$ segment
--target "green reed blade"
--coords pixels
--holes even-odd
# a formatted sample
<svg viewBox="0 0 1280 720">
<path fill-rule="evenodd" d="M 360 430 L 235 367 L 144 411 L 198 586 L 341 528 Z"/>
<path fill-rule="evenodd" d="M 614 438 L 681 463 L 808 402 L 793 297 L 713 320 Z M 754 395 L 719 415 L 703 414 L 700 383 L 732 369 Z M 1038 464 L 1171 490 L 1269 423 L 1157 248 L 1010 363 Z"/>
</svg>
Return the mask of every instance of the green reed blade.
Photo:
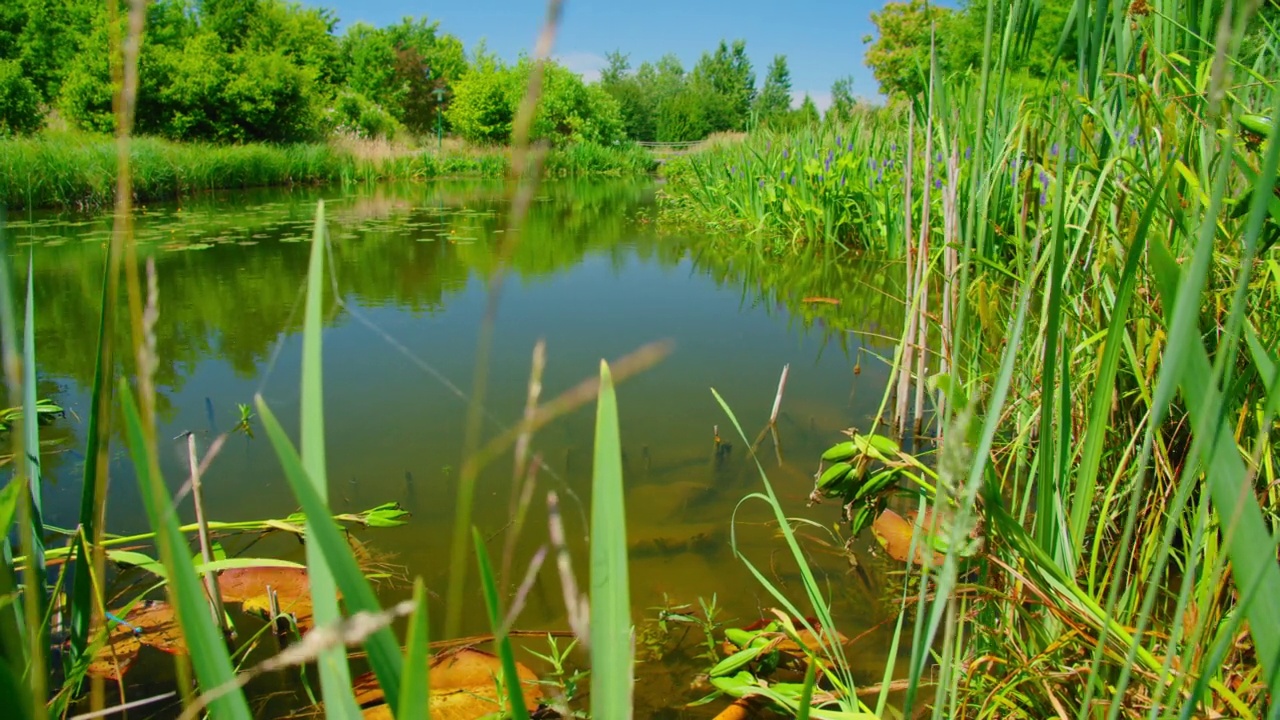
<svg viewBox="0 0 1280 720">
<path fill-rule="evenodd" d="M 591 692 L 593 712 L 598 717 L 627 718 L 632 716 L 633 677 L 632 626 L 630 603 L 624 489 L 616 395 L 608 364 L 602 360 L 600 368 L 601 381 L 595 429 L 591 518 L 590 576 L 591 660 Z"/>
<path fill-rule="evenodd" d="M 322 303 L 324 288 L 325 218 L 324 202 L 320 201 L 317 205 L 309 264 L 305 305 L 301 381 L 301 460 L 307 481 L 323 507 L 327 502 L 327 478 L 324 437 L 322 362 Z M 318 662 L 322 692 L 330 717 L 348 717 L 357 710 L 351 691 L 351 679 L 344 648 L 336 647 L 323 651 Z M 336 599 L 334 573 L 326 559 L 326 555 L 315 542 L 306 545 L 308 571 L 316 625 L 327 626 L 336 623 L 341 617 Z M 308 537 L 314 536 L 314 518 L 328 518 L 330 512 L 308 513 L 306 532 Z M 396 694 L 384 686 L 389 697 Z"/>
<path fill-rule="evenodd" d="M 1263 673 L 1262 681 L 1270 688 L 1273 696 L 1280 696 L 1280 605 L 1268 600 L 1280 597 L 1280 568 L 1270 554 L 1259 553 L 1258 549 L 1270 546 L 1271 536 L 1253 492 L 1249 474 L 1240 455 L 1228 420 L 1221 416 L 1222 394 L 1218 387 L 1207 385 L 1204 379 L 1212 377 L 1212 367 L 1200 338 L 1198 327 L 1198 301 L 1207 269 L 1192 261 L 1189 268 L 1180 269 L 1162 244 L 1156 244 L 1153 268 L 1159 280 L 1158 289 L 1165 307 L 1169 309 L 1171 330 L 1165 356 L 1177 355 L 1182 357 L 1179 385 L 1196 433 L 1205 435 L 1201 450 L 1210 497 L 1227 531 L 1227 552 L 1232 564 L 1236 587 L 1242 589 L 1260 583 L 1259 600 L 1241 609 L 1247 618 Z M 1185 323 L 1179 322 L 1181 313 L 1188 314 Z"/>
<path fill-rule="evenodd" d="M 510 637 L 506 632 L 490 558 L 479 530 L 473 526 L 472 531 L 474 548 L 476 552 L 482 589 L 488 615 L 493 633 L 496 653 L 499 657 L 503 671 L 504 696 L 509 705 L 510 714 L 517 720 L 529 720 L 529 714 L 524 698 Z M 601 717 L 626 717 L 622 715 L 601 715 Z M 593 677 L 597 670 L 593 668 Z"/>
<path fill-rule="evenodd" d="M 34 539 L 34 558 L 37 570 L 43 576 L 45 566 L 43 532 L 42 475 L 40 469 L 39 426 L 36 404 L 37 400 L 34 322 L 33 255 L 29 255 L 28 264 L 23 342 L 23 390 L 22 403 L 23 407 L 24 455 L 30 485 L 33 510 L 32 523 L 36 533 Z M 43 582 L 38 586 L 43 588 Z"/>
<path fill-rule="evenodd" d="M 1076 472 L 1076 480 L 1070 515 L 1070 530 L 1073 552 L 1084 553 L 1083 539 L 1097 489 L 1097 478 L 1104 442 L 1109 429 L 1107 418 L 1112 406 L 1123 338 L 1129 318 L 1129 311 L 1137 282 L 1138 269 L 1145 252 L 1147 234 L 1159 203 L 1159 198 L 1172 170 L 1171 165 L 1152 190 L 1127 253 L 1113 304 L 1102 357 L 1100 362 L 1080 459 Z M 1092 590 L 1093 577 L 1088 583 Z"/>
<path fill-rule="evenodd" d="M 430 715 L 429 670 L 430 659 L 428 609 L 425 587 L 421 577 L 416 577 L 412 595 L 416 607 L 409 619 L 406 635 L 406 645 L 398 712 L 395 720 L 429 720 Z"/>
<path fill-rule="evenodd" d="M 312 522 L 316 518 L 328 518 L 331 514 L 325 502 L 316 490 L 301 459 L 278 420 L 262 398 L 258 396 L 255 401 L 260 420 L 281 465 L 288 483 L 303 512 L 308 518 L 307 545 L 323 555 L 321 561 L 330 572 L 342 594 L 348 611 L 377 613 L 381 611 L 374 591 L 361 572 L 357 561 L 338 526 L 328 521 Z M 403 658 L 392 631 L 385 627 L 371 634 L 364 642 L 370 664 L 393 712 L 398 711 Z M 328 712 L 338 714 L 344 706 L 356 707 L 349 685 L 344 688 L 330 687 L 325 697 Z M 347 659 L 341 648 L 337 660 L 345 670 Z M 330 599 L 336 606 L 336 593 L 331 593 Z M 316 566 L 309 562 L 309 571 Z M 312 593 L 317 593 L 313 584 Z"/>
<path fill-rule="evenodd" d="M 176 612 L 201 689 L 207 692 L 234 682 L 234 673 L 224 638 L 212 618 L 205 592 L 196 571 L 186 542 L 178 527 L 176 510 L 160 475 L 154 448 L 148 447 L 136 402 L 126 380 L 120 379 L 119 393 L 128 444 L 146 514 L 156 534 L 155 540 L 159 556 L 169 575 L 166 591 Z M 210 705 L 211 715 L 220 719 L 249 720 L 252 716 L 242 691 L 234 689 L 213 700 Z"/>
<path fill-rule="evenodd" d="M 79 517 L 79 529 L 73 548 L 73 573 L 70 606 L 71 662 L 78 666 L 85 665 L 81 661 L 89 645 L 89 633 L 93 615 L 92 558 L 85 540 L 94 538 L 99 530 L 99 520 L 104 514 L 106 499 L 101 483 L 105 483 L 105 469 L 107 465 L 107 449 L 102 432 L 109 423 L 109 407 L 111 392 L 111 339 L 108 333 L 115 303 L 109 292 L 109 268 L 104 268 L 102 284 L 98 336 L 86 436 Z"/>
</svg>

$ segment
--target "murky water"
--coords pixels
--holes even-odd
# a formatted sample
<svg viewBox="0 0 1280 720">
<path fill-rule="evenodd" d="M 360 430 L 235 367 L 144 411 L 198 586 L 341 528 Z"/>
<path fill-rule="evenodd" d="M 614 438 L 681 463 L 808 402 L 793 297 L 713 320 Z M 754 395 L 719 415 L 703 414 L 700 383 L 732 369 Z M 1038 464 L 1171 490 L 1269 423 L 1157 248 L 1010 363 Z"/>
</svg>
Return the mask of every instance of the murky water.
<svg viewBox="0 0 1280 720">
<path fill-rule="evenodd" d="M 159 438 L 195 431 L 202 444 L 233 427 L 258 392 L 293 432 L 298 414 L 301 300 L 316 200 L 326 199 L 331 239 L 334 295 L 325 301 L 324 370 L 330 497 L 336 511 L 357 511 L 395 500 L 414 514 L 407 526 L 358 532 L 359 538 L 404 576 L 421 575 L 433 594 L 432 617 L 443 618 L 456 485 L 479 332 L 489 295 L 488 275 L 509 252 L 510 268 L 497 310 L 484 415 L 487 438 L 518 422 L 525 400 L 532 348 L 540 338 L 548 344 L 543 399 L 550 399 L 596 372 L 600 358 L 617 358 L 653 340 L 672 340 L 675 351 L 660 365 L 621 384 L 619 399 L 626 477 L 633 605 L 638 626 L 651 630 L 657 607 L 716 599 L 726 625 L 747 625 L 776 603 L 733 553 L 730 522 L 737 522 L 737 547 L 803 609 L 803 590 L 764 504 L 739 501 L 762 486 L 754 463 L 709 390 L 715 387 L 733 407 L 753 440 L 767 420 L 782 367 L 791 366 L 779 423 L 780 452 L 766 439 L 758 453 L 789 513 L 831 528 L 839 516 L 834 504 L 805 508 L 818 456 L 846 427 L 866 427 L 880 400 L 891 344 L 884 338 L 901 324 L 899 273 L 860 259 L 801 263 L 715 246 L 703 238 L 664 234 L 651 223 L 653 187 L 622 182 L 562 183 L 544 186 L 519 237 L 505 232 L 508 211 L 500 185 L 469 183 L 225 194 L 144 209 L 136 223 L 143 256 L 154 256 L 159 276 Z M 34 262 L 40 391 L 70 411 L 44 434 L 66 439 L 46 460 L 46 523 L 71 528 L 77 519 L 83 441 L 109 217 L 9 217 L 8 244 L 19 266 L 30 248 Z M 547 463 L 504 587 L 514 589 L 535 550 L 547 542 L 545 490 L 559 491 L 578 577 L 586 578 L 585 519 L 588 512 L 594 406 L 589 404 L 537 434 L 533 447 Z M 849 654 L 867 681 L 878 680 L 890 631 L 873 558 L 855 573 L 832 535 L 807 527 L 805 545 L 829 590 L 843 633 L 856 639 Z M 234 435 L 205 480 L 206 513 L 220 521 L 282 517 L 297 509 L 266 439 Z M 705 693 L 688 688 L 701 662 L 696 637 L 643 669 L 637 693 L 644 715 L 666 712 Z M 512 465 L 508 454 L 485 469 L 478 483 L 475 522 L 500 558 L 509 527 Z M 111 532 L 141 531 L 147 525 L 122 442 L 115 442 L 108 512 Z M 567 627 L 559 581 L 549 565 L 534 586 L 515 627 L 532 630 Z M 185 476 L 185 441 L 172 440 L 161 462 L 171 488 Z M 248 552 L 303 559 L 297 541 L 277 536 L 252 545 Z M 488 625 L 477 590 L 468 594 L 464 633 L 485 633 Z M 387 580 L 382 593 L 389 602 L 407 595 L 405 584 Z M 717 457 L 713 438 L 716 427 L 731 450 Z"/>
</svg>

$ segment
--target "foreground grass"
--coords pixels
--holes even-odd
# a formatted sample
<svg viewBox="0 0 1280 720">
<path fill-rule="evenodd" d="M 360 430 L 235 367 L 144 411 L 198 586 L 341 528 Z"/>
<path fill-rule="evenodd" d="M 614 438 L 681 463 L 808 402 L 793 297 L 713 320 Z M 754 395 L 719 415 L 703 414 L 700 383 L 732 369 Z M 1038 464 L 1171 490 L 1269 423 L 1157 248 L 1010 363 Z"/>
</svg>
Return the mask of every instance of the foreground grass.
<svg viewBox="0 0 1280 720">
<path fill-rule="evenodd" d="M 470 148 L 451 145 L 441 152 L 392 147 L 373 143 L 342 142 L 290 145 L 177 143 L 153 138 L 138 138 L 131 145 L 131 172 L 134 197 L 141 202 L 164 200 L 209 190 L 389 180 L 422 180 L 457 176 L 502 177 L 510 169 L 510 154 L 506 148 Z M 110 137 L 76 133 L 49 133 L 27 138 L 0 139 L 0 204 L 15 209 L 54 207 L 90 209 L 111 205 L 116 183 L 116 148 Z M 551 176 L 586 175 L 640 175 L 653 170 L 652 156 L 642 148 L 569 145 L 549 152 L 544 171 Z"/>
</svg>

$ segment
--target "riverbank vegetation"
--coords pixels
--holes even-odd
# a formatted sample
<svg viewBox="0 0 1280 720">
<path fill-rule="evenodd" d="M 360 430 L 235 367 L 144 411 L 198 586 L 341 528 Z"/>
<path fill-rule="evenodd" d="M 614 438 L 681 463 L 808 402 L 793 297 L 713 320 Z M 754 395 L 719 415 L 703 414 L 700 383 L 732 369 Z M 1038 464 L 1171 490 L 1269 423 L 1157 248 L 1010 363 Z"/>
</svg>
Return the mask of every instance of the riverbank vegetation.
<svg viewBox="0 0 1280 720">
<path fill-rule="evenodd" d="M 399 180 L 424 180 L 447 177 L 504 177 L 511 168 L 511 152 L 502 146 L 470 146 L 454 141 L 441 152 L 379 141 L 354 139 L 292 144 L 250 143 L 230 144 L 174 142 L 157 138 L 140 138 L 131 145 L 132 188 L 137 202 L 146 203 L 215 190 Z M 50 207 L 90 210 L 111 206 L 116 188 L 116 150 L 113 138 L 89 133 L 46 133 L 31 137 L 0 140 L 0 204 L 15 210 Z M 603 145 L 591 142 L 581 142 L 551 149 L 546 158 L 543 172 L 552 177 L 586 175 L 644 175 L 653 171 L 655 160 L 647 151 L 632 145 Z"/>
<path fill-rule="evenodd" d="M 905 626 L 914 629 L 906 704 L 930 703 L 934 717 L 1272 717 L 1280 681 L 1280 617 L 1269 597 L 1280 590 L 1277 544 L 1280 502 L 1274 457 L 1280 387 L 1276 307 L 1280 299 L 1275 192 L 1280 153 L 1280 45 L 1275 4 L 1170 1 L 1078 3 L 1048 13 L 1051 4 L 971 3 L 985 39 L 976 63 L 964 62 L 947 27 L 966 18 L 916 2 L 890 4 L 876 17 L 883 34 L 868 58 L 892 102 L 837 126 L 757 134 L 743 145 L 712 150 L 669 163 L 662 201 L 665 221 L 720 228 L 725 244 L 744 244 L 763 254 L 839 257 L 844 250 L 901 258 L 907 310 L 878 423 L 829 450 L 813 499 L 837 499 L 852 534 L 868 528 L 891 554 L 921 566 L 919 584 L 903 590 Z M 913 431 L 940 440 L 934 478 L 920 472 L 896 444 L 864 434 Z M 931 559 L 907 550 L 911 542 L 937 552 Z M 919 686 L 927 672 L 939 681 L 937 690 Z"/>
</svg>

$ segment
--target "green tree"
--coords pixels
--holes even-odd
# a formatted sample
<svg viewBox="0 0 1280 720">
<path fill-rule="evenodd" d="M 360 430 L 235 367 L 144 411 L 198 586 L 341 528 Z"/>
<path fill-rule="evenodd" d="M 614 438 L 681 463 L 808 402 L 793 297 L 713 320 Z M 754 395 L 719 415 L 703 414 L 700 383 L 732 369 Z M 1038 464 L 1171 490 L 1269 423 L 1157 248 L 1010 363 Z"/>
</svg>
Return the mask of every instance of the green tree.
<svg viewBox="0 0 1280 720">
<path fill-rule="evenodd" d="M 514 109 L 510 101 L 512 94 L 508 86 L 513 84 L 514 78 L 511 72 L 494 58 L 477 52 L 476 62 L 465 76 L 455 84 L 453 98 L 444 114 L 457 133 L 470 142 L 483 143 L 499 143 L 509 141 L 511 134 Z"/>
<path fill-rule="evenodd" d="M 15 60 L 0 59 L 0 137 L 12 134 L 24 134 L 38 130 L 43 121 L 43 114 L 40 109 L 40 98 L 35 85 L 24 75 L 20 63 Z"/>
<path fill-rule="evenodd" d="M 84 44 L 94 29 L 106 21 L 105 5 L 91 0 L 3 0 L 3 4 L 25 5 L 25 21 L 18 39 L 18 57 L 26 75 L 36 87 L 43 101 L 52 102 L 58 95 L 69 67 L 82 52 Z"/>
<path fill-rule="evenodd" d="M 853 93 L 853 76 L 844 76 L 833 83 L 831 90 L 831 103 L 823 120 L 830 122 L 839 122 L 847 120 L 851 117 L 856 104 L 856 100 Z"/>
<path fill-rule="evenodd" d="M 631 73 L 628 57 L 620 52 L 612 52 L 607 55 L 608 64 L 602 72 L 599 85 L 618 104 L 626 137 L 641 141 L 652 141 L 656 139 L 656 104 L 652 65 L 642 65 L 643 72 Z"/>
<path fill-rule="evenodd" d="M 462 43 L 455 37 L 440 32 L 438 22 L 406 17 L 399 24 L 379 29 L 360 22 L 350 27 L 342 40 L 342 50 L 349 89 L 384 107 L 399 121 L 419 135 L 433 132 L 439 110 L 434 91 L 439 88 L 448 91 L 468 70 Z"/>
<path fill-rule="evenodd" d="M 796 124 L 800 127 L 812 127 L 817 125 L 821 121 L 821 116 L 818 109 L 811 96 L 806 93 L 800 106 L 796 111 Z"/>
<path fill-rule="evenodd" d="M 943 24 L 954 11 L 928 3 L 924 0 L 907 0 L 903 2 L 889 2 L 880 11 L 871 13 L 871 18 L 878 31 L 865 55 L 865 62 L 872 70 L 882 92 L 888 95 L 912 96 L 922 93 L 926 89 L 930 63 L 930 45 L 931 29 L 934 23 Z"/>
<path fill-rule="evenodd" d="M 261 10 L 262 0 L 199 0 L 199 18 L 201 27 L 210 31 L 220 38 L 228 49 L 237 49 L 242 45 L 249 34 L 252 22 Z"/>
<path fill-rule="evenodd" d="M 755 108 L 759 123 L 766 124 L 785 115 L 790 108 L 791 100 L 791 84 L 790 75 L 785 55 L 776 55 L 769 67 L 763 88 L 756 99 Z"/>
<path fill-rule="evenodd" d="M 744 41 L 736 39 L 731 46 L 722 40 L 713 54 L 704 53 L 692 72 L 691 84 L 695 86 L 704 105 L 702 112 L 711 132 L 732 131 L 745 129 L 749 119 L 750 109 L 755 98 L 755 78 L 750 61 L 746 54 Z"/>
</svg>

